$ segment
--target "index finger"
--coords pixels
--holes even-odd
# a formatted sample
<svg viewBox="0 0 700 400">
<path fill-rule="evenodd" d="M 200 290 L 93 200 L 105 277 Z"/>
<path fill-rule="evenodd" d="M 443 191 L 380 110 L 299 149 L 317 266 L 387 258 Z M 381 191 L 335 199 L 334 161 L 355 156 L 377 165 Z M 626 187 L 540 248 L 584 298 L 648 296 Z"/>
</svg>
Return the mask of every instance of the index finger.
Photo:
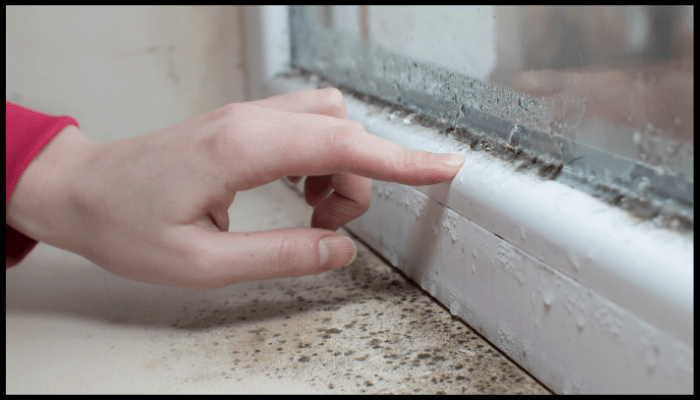
<svg viewBox="0 0 700 400">
<path fill-rule="evenodd" d="M 248 117 L 242 127 L 246 133 L 234 147 L 237 152 L 245 152 L 235 158 L 260 160 L 259 178 L 264 181 L 271 181 L 283 176 L 316 176 L 346 172 L 374 179 L 412 185 L 424 185 L 437 183 L 454 177 L 464 162 L 464 156 L 453 154 L 439 154 L 416 150 L 409 150 L 388 140 L 368 133 L 360 123 L 326 116 L 280 111 L 272 112 L 261 107 L 246 106 L 242 113 Z M 265 124 L 257 122 L 263 120 Z"/>
<path fill-rule="evenodd" d="M 465 157 L 459 154 L 445 153 L 435 153 L 419 150 L 410 150 L 400 145 L 365 131 L 361 124 L 356 124 L 363 128 L 350 129 L 350 134 L 341 134 L 335 133 L 335 137 L 328 146 L 327 152 L 334 158 L 328 161 L 331 167 L 335 165 L 342 171 L 379 180 L 411 185 L 429 185 L 452 179 L 457 173 L 465 161 Z"/>
</svg>

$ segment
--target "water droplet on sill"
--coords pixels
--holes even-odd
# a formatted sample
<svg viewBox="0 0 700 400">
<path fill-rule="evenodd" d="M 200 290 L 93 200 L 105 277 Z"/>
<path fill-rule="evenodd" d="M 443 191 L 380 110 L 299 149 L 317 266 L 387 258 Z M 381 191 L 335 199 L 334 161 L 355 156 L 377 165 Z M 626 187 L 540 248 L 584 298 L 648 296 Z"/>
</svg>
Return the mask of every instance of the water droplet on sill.
<svg viewBox="0 0 700 400">
<path fill-rule="evenodd" d="M 398 267 L 399 265 L 399 258 L 397 254 L 395 253 L 393 253 L 391 258 L 391 262 L 393 266 Z"/>
<path fill-rule="evenodd" d="M 415 113 L 411 113 L 413 114 L 409 114 L 405 119 L 404 117 L 403 123 L 406 125 L 412 125 L 413 123 L 413 119 L 416 115 Z"/>
<path fill-rule="evenodd" d="M 420 286 L 422 290 L 427 290 L 428 286 L 428 278 L 424 276 L 421 280 L 420 285 Z"/>
<path fill-rule="evenodd" d="M 554 290 L 553 289 L 548 287 L 548 288 L 544 289 L 542 293 L 543 302 L 548 309 L 552 304 L 555 298 Z"/>
<path fill-rule="evenodd" d="M 435 297 L 435 296 L 437 293 L 437 287 L 435 283 L 434 282 L 429 285 L 429 289 L 428 292 L 429 292 L 431 296 Z"/>
<path fill-rule="evenodd" d="M 459 312 L 461 307 L 460 303 L 456 300 L 455 300 L 451 302 L 449 310 L 452 315 L 458 315 Z"/>
<path fill-rule="evenodd" d="M 651 372 L 655 369 L 658 349 L 658 347 L 654 346 L 649 346 L 644 352 L 644 360 L 647 367 L 650 372 Z"/>
</svg>

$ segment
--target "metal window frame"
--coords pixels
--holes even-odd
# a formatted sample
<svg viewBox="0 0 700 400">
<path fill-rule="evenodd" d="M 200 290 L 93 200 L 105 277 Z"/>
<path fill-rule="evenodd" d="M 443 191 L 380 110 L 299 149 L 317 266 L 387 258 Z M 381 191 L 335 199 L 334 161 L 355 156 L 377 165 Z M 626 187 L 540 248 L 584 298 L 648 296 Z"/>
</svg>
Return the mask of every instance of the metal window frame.
<svg viewBox="0 0 700 400">
<path fill-rule="evenodd" d="M 385 105 L 346 91 L 345 98 L 349 117 L 364 124 L 367 131 L 410 148 L 464 153 L 468 160 L 453 182 L 417 188 L 375 181 L 371 210 L 345 227 L 361 238 L 492 343 L 557 393 L 693 393 L 693 276 L 694 245 L 691 236 L 637 222 L 625 212 L 570 186 L 529 173 L 517 172 L 513 164 L 460 145 L 431 128 L 404 124 L 399 110 L 387 110 Z M 288 8 L 284 6 L 245 7 L 248 84 L 251 99 L 318 87 L 324 81 L 314 76 L 294 76 L 291 72 Z"/>
</svg>

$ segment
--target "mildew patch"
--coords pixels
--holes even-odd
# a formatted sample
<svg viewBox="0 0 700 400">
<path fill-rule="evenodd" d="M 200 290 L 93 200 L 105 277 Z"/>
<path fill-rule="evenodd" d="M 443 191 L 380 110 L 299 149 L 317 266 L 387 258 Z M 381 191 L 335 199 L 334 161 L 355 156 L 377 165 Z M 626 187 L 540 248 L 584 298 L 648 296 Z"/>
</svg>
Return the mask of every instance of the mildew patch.
<svg viewBox="0 0 700 400">
<path fill-rule="evenodd" d="M 549 393 L 546 389 L 448 312 L 435 303 L 402 275 L 384 263 L 359 242 L 358 257 L 352 265 L 319 275 L 236 285 L 238 289 L 228 298 L 210 299 L 187 305 L 172 326 L 181 338 L 177 358 L 189 358 L 198 364 L 197 380 L 245 379 L 262 373 L 273 379 L 303 381 L 323 393 Z M 165 361 L 176 354 L 168 352 L 161 355 Z"/>
<path fill-rule="evenodd" d="M 279 76 L 289 78 L 302 78 L 320 88 L 335 87 L 347 95 L 374 106 L 391 121 L 405 125 L 418 125 L 432 129 L 444 136 L 454 138 L 456 146 L 463 145 L 474 151 L 484 152 L 515 166 L 515 171 L 523 173 L 529 171 L 544 179 L 555 180 L 583 191 L 609 204 L 623 209 L 641 221 L 650 221 L 654 226 L 677 231 L 683 234 L 692 234 L 694 225 L 693 200 L 693 183 L 682 174 L 677 175 L 646 165 L 613 157 L 604 151 L 580 144 L 548 131 L 546 126 L 531 125 L 523 121 L 513 123 L 506 119 L 494 116 L 486 117 L 474 108 L 461 105 L 457 120 L 452 117 L 434 117 L 418 110 L 407 107 L 400 97 L 392 102 L 373 94 L 364 93 L 308 70 L 298 68 Z M 522 104 L 522 99 L 498 89 L 495 97 L 509 99 L 507 103 Z M 498 131 L 505 131 L 502 135 L 477 127 L 483 116 L 490 121 L 485 124 Z M 609 170 L 619 170 L 622 162 L 629 170 L 623 174 L 620 170 L 612 177 Z M 520 106 L 511 106 L 507 109 L 520 109 Z M 478 81 L 470 84 L 478 85 Z"/>
<path fill-rule="evenodd" d="M 494 266 L 501 268 L 509 275 L 515 278 L 521 285 L 525 283 L 525 274 L 521 264 L 523 261 L 516 248 L 509 244 L 501 238 L 498 248 L 493 260 Z"/>
</svg>

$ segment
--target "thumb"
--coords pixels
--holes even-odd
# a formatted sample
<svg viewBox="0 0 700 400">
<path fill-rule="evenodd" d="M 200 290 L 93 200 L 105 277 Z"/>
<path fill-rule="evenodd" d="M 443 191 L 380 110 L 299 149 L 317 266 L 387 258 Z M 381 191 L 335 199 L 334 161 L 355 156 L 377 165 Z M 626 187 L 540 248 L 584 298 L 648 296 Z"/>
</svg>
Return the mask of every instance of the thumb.
<svg viewBox="0 0 700 400">
<path fill-rule="evenodd" d="M 192 273 L 192 281 L 187 283 L 188 287 L 203 288 L 215 288 L 246 281 L 299 276 L 314 274 L 349 265 L 357 257 L 357 247 L 352 239 L 329 230 L 308 228 L 290 228 L 257 232 L 234 233 L 203 230 L 200 238 L 204 255 L 200 259 L 199 266 Z"/>
</svg>

